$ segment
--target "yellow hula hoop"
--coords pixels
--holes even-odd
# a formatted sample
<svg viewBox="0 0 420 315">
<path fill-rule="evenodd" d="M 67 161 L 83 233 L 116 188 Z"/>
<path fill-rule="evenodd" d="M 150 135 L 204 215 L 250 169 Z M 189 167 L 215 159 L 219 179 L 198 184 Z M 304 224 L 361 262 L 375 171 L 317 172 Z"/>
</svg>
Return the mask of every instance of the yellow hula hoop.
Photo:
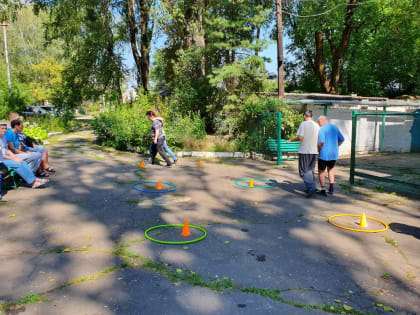
<svg viewBox="0 0 420 315">
<path fill-rule="evenodd" d="M 346 216 L 355 217 L 361 217 L 361 215 L 355 214 L 336 214 L 338 215 L 333 215 L 328 218 L 328 222 L 337 227 L 343 229 L 358 232 L 372 233 L 376 233 L 385 231 L 389 228 L 388 224 L 387 224 L 381 220 L 372 217 L 366 216 L 366 218 L 375 221 L 384 225 L 383 229 L 372 230 L 368 230 L 352 228 L 346 227 L 333 222 L 332 219 L 336 217 L 342 217 Z"/>
</svg>

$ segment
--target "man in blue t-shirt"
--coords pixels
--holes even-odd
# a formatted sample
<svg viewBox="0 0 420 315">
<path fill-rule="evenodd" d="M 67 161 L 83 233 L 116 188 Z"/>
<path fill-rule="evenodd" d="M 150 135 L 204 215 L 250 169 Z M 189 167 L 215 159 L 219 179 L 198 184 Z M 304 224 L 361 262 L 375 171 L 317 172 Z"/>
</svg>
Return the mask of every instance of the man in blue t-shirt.
<svg viewBox="0 0 420 315">
<path fill-rule="evenodd" d="M 330 186 L 329 189 L 329 193 L 332 194 L 334 193 L 334 189 L 335 175 L 334 168 L 336 161 L 338 158 L 339 147 L 344 141 L 344 137 L 336 126 L 328 123 L 328 119 L 324 116 L 319 116 L 318 123 L 320 127 L 318 137 L 318 148 L 319 152 L 318 163 L 318 172 L 321 189 L 320 194 L 326 196 L 327 196 L 325 186 L 326 188 L 325 179 L 325 169 L 327 169 Z"/>
</svg>

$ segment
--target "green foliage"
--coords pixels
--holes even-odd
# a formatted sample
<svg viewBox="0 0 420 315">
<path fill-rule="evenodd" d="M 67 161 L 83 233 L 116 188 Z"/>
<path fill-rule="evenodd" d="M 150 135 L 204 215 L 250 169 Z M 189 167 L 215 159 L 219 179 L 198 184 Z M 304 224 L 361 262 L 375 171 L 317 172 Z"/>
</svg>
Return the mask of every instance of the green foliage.
<svg viewBox="0 0 420 315">
<path fill-rule="evenodd" d="M 342 61 L 343 65 L 339 86 L 341 94 L 354 93 L 367 96 L 384 96 L 393 97 L 403 94 L 415 95 L 419 93 L 420 87 L 420 52 L 418 36 L 420 32 L 419 14 L 420 10 L 420 2 L 413 0 L 403 0 L 399 1 L 385 0 L 375 0 L 371 1 L 359 1 L 349 22 L 353 28 L 347 50 Z M 316 72 L 316 54 L 314 34 L 318 31 L 322 33 L 324 48 L 324 56 L 326 75 L 331 76 L 333 56 L 339 47 L 345 25 L 347 5 L 339 0 L 330 1 L 301 1 L 295 4 L 286 3 L 286 10 L 298 15 L 312 15 L 331 10 L 326 14 L 305 18 L 286 15 L 284 20 L 285 30 L 291 41 L 289 48 L 293 53 L 295 58 L 285 66 L 286 77 L 289 82 L 289 91 L 300 90 L 311 92 L 321 91 L 319 76 Z"/>
<path fill-rule="evenodd" d="M 35 127 L 27 126 L 29 127 L 25 127 L 24 134 L 25 132 L 25 135 L 35 139 L 44 140 L 48 137 L 48 132 L 40 127 Z"/>
<path fill-rule="evenodd" d="M 277 111 L 282 113 L 281 135 L 282 139 L 287 139 L 293 136 L 302 120 L 302 115 L 294 111 L 286 104 L 282 101 L 277 99 L 265 97 L 258 97 L 254 95 L 248 98 L 240 108 L 240 112 L 236 120 L 234 130 L 234 134 L 238 142 L 239 150 L 243 152 L 259 152 L 263 153 L 267 152 L 267 139 L 272 138 L 277 139 Z"/>
<path fill-rule="evenodd" d="M 0 116 L 2 119 L 7 118 L 8 114 L 13 111 L 21 111 L 25 106 L 33 104 L 35 100 L 32 96 L 31 91 L 27 85 L 18 82 L 15 80 L 12 81 L 13 90 L 11 95 L 9 92 L 7 80 L 6 70 L 4 66 L 0 64 Z"/>
<path fill-rule="evenodd" d="M 38 128 L 45 131 L 46 133 L 62 131 L 67 132 L 71 130 L 75 127 L 80 125 L 80 122 L 76 121 L 71 117 L 64 115 L 59 117 L 51 116 L 37 115 L 25 117 L 25 126 L 24 133 L 30 136 L 28 133 L 28 129 L 32 128 L 38 130 Z M 37 137 L 41 140 L 42 138 Z"/>
<path fill-rule="evenodd" d="M 61 88 L 62 79 L 61 77 L 61 73 L 64 69 L 64 66 L 56 62 L 53 57 L 48 56 L 39 63 L 31 65 L 34 78 L 30 85 L 34 97 L 39 101 L 44 101 L 51 100 L 56 91 Z"/>
<path fill-rule="evenodd" d="M 164 128 L 168 145 L 182 148 L 184 139 L 201 139 L 205 137 L 205 123 L 201 118 L 199 113 L 190 112 L 185 115 L 170 112 L 167 107 L 158 98 L 150 96 L 142 95 L 133 105 L 111 106 L 104 112 L 100 113 L 93 121 L 91 125 L 96 135 L 96 140 L 99 144 L 113 147 L 119 150 L 126 150 L 138 152 L 147 153 L 152 140 L 148 133 L 150 132 L 151 122 L 147 119 L 146 114 L 147 110 L 154 108 L 164 119 Z"/>
</svg>

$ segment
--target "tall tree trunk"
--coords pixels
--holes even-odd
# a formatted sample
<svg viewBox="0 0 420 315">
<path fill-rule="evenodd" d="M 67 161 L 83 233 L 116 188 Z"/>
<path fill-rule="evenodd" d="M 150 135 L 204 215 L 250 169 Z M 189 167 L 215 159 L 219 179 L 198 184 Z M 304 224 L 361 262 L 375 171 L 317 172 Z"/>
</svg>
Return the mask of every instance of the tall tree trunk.
<svg viewBox="0 0 420 315">
<path fill-rule="evenodd" d="M 325 70 L 324 53 L 323 33 L 319 31 L 315 32 L 315 46 L 316 50 L 315 61 L 315 67 L 316 73 L 320 81 L 320 82 L 323 92 L 328 93 L 330 93 L 331 90 L 329 81 Z"/>
<path fill-rule="evenodd" d="M 109 2 L 103 1 L 101 4 L 101 14 L 103 26 L 107 33 L 107 43 L 106 47 L 108 55 L 111 59 L 112 63 L 112 84 L 114 89 L 118 94 L 118 104 L 122 104 L 122 95 L 119 70 L 117 70 L 118 63 L 115 55 L 114 48 L 114 42 L 113 33 L 110 25 L 109 18 Z"/>
<path fill-rule="evenodd" d="M 140 42 L 137 25 L 135 18 L 135 0 L 127 0 L 126 3 L 127 6 L 126 9 L 127 20 L 129 29 L 129 34 L 130 44 L 134 60 L 136 64 L 138 74 L 137 75 L 137 86 L 141 86 L 141 72 L 142 67 L 140 54 L 137 48 L 138 44 L 140 47 Z"/>
<path fill-rule="evenodd" d="M 152 0 L 139 0 L 140 21 L 141 41 L 140 49 L 141 57 L 141 76 L 142 86 L 147 94 L 149 87 L 150 61 L 150 55 L 151 43 L 153 34 L 154 24 L 153 17 L 150 26 L 150 19 Z"/>
<path fill-rule="evenodd" d="M 3 21 L 1 25 L 3 29 L 4 45 L 5 52 L 5 56 L 7 72 L 8 83 L 9 93 L 12 94 L 12 86 L 11 75 L 9 59 L 8 53 L 7 34 L 7 29 L 8 23 L 4 21 Z"/>
<path fill-rule="evenodd" d="M 347 7 L 345 21 L 345 28 L 343 31 L 340 43 L 335 52 L 333 59 L 331 75 L 331 94 L 338 94 L 338 86 L 340 78 L 341 71 L 344 63 L 344 57 L 350 42 L 351 33 L 354 27 L 354 24 L 351 19 L 354 13 L 353 8 L 354 10 L 357 0 L 350 0 L 350 1 Z"/>
<path fill-rule="evenodd" d="M 323 32 L 319 31 L 315 31 L 315 48 L 316 52 L 315 61 L 315 70 L 320 82 L 323 92 L 330 94 L 339 94 L 339 84 L 341 73 L 343 67 L 345 54 L 349 45 L 352 31 L 355 26 L 352 20 L 351 20 L 354 13 L 355 4 L 357 3 L 357 0 L 349 0 L 349 4 L 347 6 L 345 21 L 345 27 L 342 33 L 340 42 L 338 47 L 334 46 L 332 37 L 328 30 L 325 31 L 326 37 L 330 45 L 332 57 L 331 75 L 329 81 L 328 79 L 325 67 L 324 48 L 324 43 Z"/>
<path fill-rule="evenodd" d="M 154 19 L 150 20 L 152 0 L 138 0 L 137 7 L 135 0 L 126 0 L 126 11 L 130 43 L 134 60 L 136 64 L 138 74 L 137 79 L 138 86 L 142 86 L 146 94 L 149 89 L 150 57 L 150 49 L 154 26 Z M 140 21 L 139 26 L 136 20 L 136 7 L 138 8 L 140 15 Z M 140 29 L 140 36 L 139 33 L 139 27 Z"/>
</svg>

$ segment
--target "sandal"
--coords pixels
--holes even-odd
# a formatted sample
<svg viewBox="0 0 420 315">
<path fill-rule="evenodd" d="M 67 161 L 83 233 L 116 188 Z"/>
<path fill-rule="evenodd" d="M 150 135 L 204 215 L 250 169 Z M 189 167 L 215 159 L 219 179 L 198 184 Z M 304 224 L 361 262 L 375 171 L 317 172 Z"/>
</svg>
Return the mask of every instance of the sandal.
<svg viewBox="0 0 420 315">
<path fill-rule="evenodd" d="M 55 168 L 49 167 L 45 169 L 46 171 L 51 173 L 55 173 L 57 171 L 54 169 Z"/>
<path fill-rule="evenodd" d="M 42 179 L 40 180 L 35 182 L 35 184 L 31 187 L 35 189 L 38 188 L 44 187 L 48 182 L 48 180 L 46 179 Z"/>
<path fill-rule="evenodd" d="M 37 177 L 49 177 L 49 174 L 48 173 L 44 171 L 41 171 L 37 173 Z"/>
</svg>

